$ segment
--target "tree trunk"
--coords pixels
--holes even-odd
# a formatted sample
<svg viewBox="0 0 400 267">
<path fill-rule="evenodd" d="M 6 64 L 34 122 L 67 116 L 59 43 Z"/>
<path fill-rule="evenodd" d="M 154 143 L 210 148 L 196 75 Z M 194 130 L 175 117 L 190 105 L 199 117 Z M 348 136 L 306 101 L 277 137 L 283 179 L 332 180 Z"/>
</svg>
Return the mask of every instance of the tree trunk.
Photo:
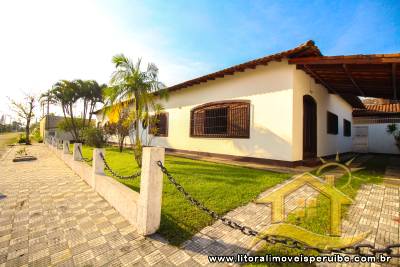
<svg viewBox="0 0 400 267">
<path fill-rule="evenodd" d="M 75 139 L 79 141 L 79 136 L 78 132 L 74 119 L 73 114 L 72 105 L 71 103 L 69 107 L 70 113 L 71 121 L 74 137 Z"/>
<path fill-rule="evenodd" d="M 140 121 L 139 118 L 139 103 L 138 98 L 139 97 L 135 96 L 135 105 L 136 111 L 135 109 L 136 114 L 136 118 L 135 123 L 136 127 L 135 132 L 135 139 L 134 152 L 135 160 L 140 168 L 141 168 L 142 164 L 142 147 L 139 132 Z"/>
<path fill-rule="evenodd" d="M 30 127 L 30 119 L 27 119 L 27 121 L 25 129 L 26 139 L 25 144 L 28 145 L 30 144 L 30 137 L 29 139 L 30 130 L 29 125 Z"/>
<path fill-rule="evenodd" d="M 124 144 L 125 137 L 121 135 L 119 135 L 119 152 L 122 152 Z"/>
<path fill-rule="evenodd" d="M 84 105 L 83 106 L 82 127 L 85 128 L 86 118 L 87 111 L 87 107 L 88 103 L 86 99 L 84 99 L 83 102 Z"/>
<path fill-rule="evenodd" d="M 92 118 L 92 112 L 93 114 L 95 103 L 94 105 L 92 101 L 90 105 L 89 116 L 88 123 L 90 126 Z"/>
</svg>

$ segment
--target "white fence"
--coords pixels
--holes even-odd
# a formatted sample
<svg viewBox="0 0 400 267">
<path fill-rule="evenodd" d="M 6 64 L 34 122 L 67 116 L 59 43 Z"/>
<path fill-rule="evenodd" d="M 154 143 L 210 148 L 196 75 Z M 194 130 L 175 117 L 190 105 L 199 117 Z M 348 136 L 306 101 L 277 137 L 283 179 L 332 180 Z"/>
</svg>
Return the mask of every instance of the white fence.
<svg viewBox="0 0 400 267">
<path fill-rule="evenodd" d="M 86 162 L 82 161 L 81 148 L 81 143 L 75 143 L 72 155 L 69 150 L 69 141 L 56 140 L 55 138 L 50 138 L 45 140 L 51 150 L 61 159 L 79 176 L 108 202 L 125 218 L 133 225 L 137 228 L 138 233 L 148 235 L 156 232 L 160 226 L 163 177 L 161 170 L 157 165 L 158 161 L 164 162 L 164 148 L 156 147 L 144 147 L 143 154 L 140 187 L 140 193 L 136 192 L 112 178 L 104 174 L 104 162 L 100 154 L 101 152 L 106 158 L 105 149 L 93 149 L 93 157 L 92 166 L 89 166 Z"/>
</svg>

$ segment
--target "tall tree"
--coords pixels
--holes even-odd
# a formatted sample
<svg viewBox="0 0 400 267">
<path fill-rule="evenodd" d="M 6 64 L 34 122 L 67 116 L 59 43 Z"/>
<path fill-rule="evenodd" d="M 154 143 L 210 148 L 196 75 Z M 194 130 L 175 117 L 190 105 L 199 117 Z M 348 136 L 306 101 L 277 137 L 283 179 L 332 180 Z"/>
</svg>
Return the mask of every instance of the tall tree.
<svg viewBox="0 0 400 267">
<path fill-rule="evenodd" d="M 71 124 L 70 127 L 72 131 L 72 134 L 75 140 L 79 140 L 80 136 L 79 133 L 78 124 L 74 115 L 73 107 L 79 98 L 79 87 L 77 83 L 66 80 L 62 80 L 53 85 L 51 92 L 55 99 L 57 103 L 59 103 L 62 109 L 65 121 L 67 124 Z"/>
<path fill-rule="evenodd" d="M 98 103 L 103 103 L 103 92 L 107 86 L 104 84 L 99 84 L 94 80 L 74 80 L 78 88 L 78 94 L 83 103 L 83 112 L 82 116 L 83 122 L 83 127 L 90 126 L 92 120 L 92 116 L 95 108 Z"/>
<path fill-rule="evenodd" d="M 57 82 L 49 92 L 50 98 L 60 105 L 63 111 L 65 122 L 63 125 L 64 129 L 70 129 L 75 140 L 80 140 L 81 130 L 90 126 L 91 126 L 92 114 L 97 104 L 103 102 L 103 92 L 106 88 L 106 84 L 99 84 L 93 80 L 82 80 L 78 79 L 73 81 L 63 80 Z M 78 101 L 82 101 L 83 105 L 83 109 L 82 118 L 77 118 L 74 112 L 74 105 L 81 102 Z"/>
<path fill-rule="evenodd" d="M 132 115 L 133 113 L 135 126 L 134 128 L 135 134 L 134 154 L 136 162 L 141 166 L 142 146 L 140 138 L 140 125 L 144 119 L 144 115 L 150 110 L 154 110 L 155 100 L 155 91 L 162 97 L 166 96 L 166 91 L 161 89 L 165 86 L 160 82 L 158 80 L 158 69 L 155 64 L 149 63 L 145 71 L 141 69 L 141 59 L 138 59 L 135 64 L 128 58 L 122 54 L 120 54 L 113 57 L 112 62 L 115 64 L 116 70 L 113 74 L 110 83 L 110 88 L 107 89 L 106 96 L 109 105 L 113 105 L 116 103 L 125 103 L 133 106 Z"/>
<path fill-rule="evenodd" d="M 43 116 L 45 115 L 49 115 L 50 111 L 50 105 L 56 103 L 56 100 L 51 90 L 47 90 L 45 93 L 41 94 L 40 99 L 39 97 L 40 104 L 43 110 Z M 46 114 L 44 114 L 44 106 L 46 106 Z"/>
<path fill-rule="evenodd" d="M 30 125 L 31 121 L 34 116 L 33 110 L 34 110 L 36 102 L 36 100 L 35 96 L 31 95 L 26 95 L 24 99 L 24 102 L 17 102 L 13 100 L 11 100 L 11 104 L 13 109 L 16 113 L 21 119 L 25 120 L 26 124 L 25 125 L 25 129 L 26 139 L 25 143 L 26 145 L 30 144 Z"/>
</svg>

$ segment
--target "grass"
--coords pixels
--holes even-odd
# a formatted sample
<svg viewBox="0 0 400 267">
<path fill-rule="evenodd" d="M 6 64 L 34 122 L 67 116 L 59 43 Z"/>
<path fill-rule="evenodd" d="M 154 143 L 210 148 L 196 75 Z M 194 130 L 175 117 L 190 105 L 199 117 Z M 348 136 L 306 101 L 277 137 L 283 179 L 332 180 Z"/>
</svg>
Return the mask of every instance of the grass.
<svg viewBox="0 0 400 267">
<path fill-rule="evenodd" d="M 344 193 L 353 199 L 354 199 L 358 191 L 363 184 L 372 183 L 377 184 L 382 182 L 382 178 L 389 160 L 388 156 L 378 155 L 364 163 L 363 169 L 353 173 L 353 179 L 352 179 L 349 187 L 342 188 L 346 183 L 348 179 L 348 175 L 345 175 L 336 180 L 335 186 Z M 306 216 L 301 217 L 294 213 L 289 215 L 287 219 L 287 222 L 304 228 L 318 234 L 328 235 L 330 232 L 330 202 L 325 196 L 319 196 L 317 199 L 317 206 L 311 209 L 315 210 L 306 210 L 305 212 Z M 279 244 L 277 245 L 266 245 L 258 254 L 260 255 L 271 254 L 276 256 L 281 255 L 298 255 L 301 253 L 309 253 L 315 255 L 315 252 L 307 251 L 300 251 L 296 249 L 287 248 Z M 342 208 L 342 218 L 346 218 L 348 211 L 348 205 Z M 269 266 L 278 266 L 273 264 L 268 265 Z M 283 266 L 295 266 L 287 264 Z M 262 266 L 256 264 L 254 266 Z"/>
<path fill-rule="evenodd" d="M 165 165 L 178 182 L 191 194 L 205 205 L 219 214 L 224 214 L 237 207 L 246 204 L 254 199 L 262 192 L 289 178 L 292 175 L 252 169 L 224 164 L 208 162 L 177 157 L 167 155 L 165 161 Z M 191 206 L 164 176 L 161 222 L 160 228 L 158 232 L 167 239 L 171 244 L 178 245 L 189 239 L 196 233 L 206 226 L 213 223 L 213 219 L 209 216 L 195 207 Z M 108 147 L 106 150 L 106 159 L 110 166 L 118 173 L 122 175 L 128 175 L 136 172 L 138 168 L 134 160 L 132 151 L 127 149 L 120 153 L 117 148 Z M 117 180 L 136 191 L 140 191 L 140 178 L 133 180 Z M 92 155 L 92 148 L 85 146 L 83 148 L 83 156 L 90 158 Z"/>
<path fill-rule="evenodd" d="M 0 158 L 4 151 L 6 146 L 9 144 L 17 143 L 18 137 L 20 133 L 16 132 L 11 132 L 13 133 L 0 133 Z"/>
<path fill-rule="evenodd" d="M 18 137 L 20 133 L 16 132 L 11 132 L 13 133 L 0 133 L 0 148 L 4 148 L 6 145 L 15 143 L 18 139 Z"/>
</svg>

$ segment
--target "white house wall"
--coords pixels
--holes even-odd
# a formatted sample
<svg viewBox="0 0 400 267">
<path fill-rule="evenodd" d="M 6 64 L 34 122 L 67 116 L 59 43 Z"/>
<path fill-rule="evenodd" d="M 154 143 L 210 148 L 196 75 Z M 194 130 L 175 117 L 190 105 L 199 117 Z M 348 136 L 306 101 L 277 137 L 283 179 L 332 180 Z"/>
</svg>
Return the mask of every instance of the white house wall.
<svg viewBox="0 0 400 267">
<path fill-rule="evenodd" d="M 153 139 L 152 145 L 162 146 L 176 149 L 233 155 L 292 161 L 292 141 L 293 137 L 292 130 L 293 122 L 292 118 L 293 82 L 292 76 L 295 66 L 287 64 L 287 60 L 280 62 L 271 62 L 266 66 L 260 66 L 253 70 L 249 70 L 219 79 L 180 90 L 170 93 L 168 101 L 162 101 L 165 111 L 169 113 L 169 122 L 168 137 L 157 137 Z M 212 138 L 190 137 L 190 112 L 192 108 L 205 103 L 226 100 L 250 100 L 251 104 L 250 127 L 250 139 L 225 138 Z"/>
<path fill-rule="evenodd" d="M 310 95 L 315 99 L 317 106 L 317 156 L 324 156 L 338 153 L 350 152 L 352 149 L 352 138 L 343 136 L 343 119 L 346 119 L 351 122 L 352 120 L 352 107 L 340 97 L 333 94 L 329 94 L 326 88 L 319 84 L 315 83 L 314 79 L 301 70 L 295 69 L 293 79 L 294 79 L 293 122 L 293 160 L 303 160 L 303 95 Z M 338 116 L 338 134 L 336 135 L 327 134 L 327 111 L 330 111 Z"/>
<path fill-rule="evenodd" d="M 355 126 L 368 126 L 368 141 L 367 152 L 375 153 L 394 154 L 400 154 L 400 150 L 396 145 L 393 135 L 387 134 L 387 126 L 391 123 L 376 123 L 372 124 L 356 124 Z"/>
</svg>

